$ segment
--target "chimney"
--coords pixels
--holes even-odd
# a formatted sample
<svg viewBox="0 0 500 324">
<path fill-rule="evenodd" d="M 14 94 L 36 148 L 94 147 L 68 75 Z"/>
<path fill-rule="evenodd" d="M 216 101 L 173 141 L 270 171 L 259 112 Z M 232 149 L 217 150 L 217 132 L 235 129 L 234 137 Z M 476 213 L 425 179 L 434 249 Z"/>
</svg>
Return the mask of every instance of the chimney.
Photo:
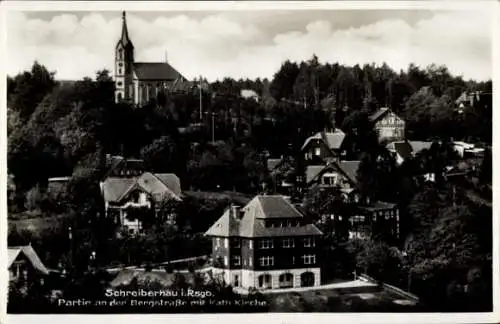
<svg viewBox="0 0 500 324">
<path fill-rule="evenodd" d="M 236 205 L 232 204 L 230 208 L 231 208 L 230 212 L 230 216 L 237 220 L 241 219 L 240 218 L 240 207 Z"/>
<path fill-rule="evenodd" d="M 168 63 L 168 54 L 166 50 L 165 53 L 165 63 Z"/>
</svg>

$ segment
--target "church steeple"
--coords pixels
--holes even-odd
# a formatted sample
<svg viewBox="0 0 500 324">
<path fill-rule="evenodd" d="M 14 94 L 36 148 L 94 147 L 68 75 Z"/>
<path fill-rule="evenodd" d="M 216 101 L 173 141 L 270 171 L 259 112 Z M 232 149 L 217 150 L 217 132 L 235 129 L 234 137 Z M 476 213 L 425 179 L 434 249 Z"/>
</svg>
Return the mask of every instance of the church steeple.
<svg viewBox="0 0 500 324">
<path fill-rule="evenodd" d="M 134 54 L 134 47 L 129 37 L 125 10 L 122 13 L 122 31 L 121 36 L 116 45 L 115 52 L 115 68 L 114 72 L 115 80 L 115 100 L 118 102 L 123 100 L 128 101 L 133 99 L 134 91 L 133 76 Z"/>
<path fill-rule="evenodd" d="M 122 32 L 120 40 L 118 42 L 117 47 L 119 43 L 120 44 L 125 48 L 131 47 L 129 48 L 134 48 L 132 43 L 129 37 L 126 18 L 126 13 L 124 10 L 122 13 Z"/>
</svg>

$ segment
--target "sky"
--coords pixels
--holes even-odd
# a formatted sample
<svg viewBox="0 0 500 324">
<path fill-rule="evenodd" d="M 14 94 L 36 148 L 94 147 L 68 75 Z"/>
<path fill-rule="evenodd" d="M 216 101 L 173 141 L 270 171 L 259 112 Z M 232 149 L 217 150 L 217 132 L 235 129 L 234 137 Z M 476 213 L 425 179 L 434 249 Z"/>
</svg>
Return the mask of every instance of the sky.
<svg viewBox="0 0 500 324">
<path fill-rule="evenodd" d="M 160 62 L 166 60 L 188 79 L 202 76 L 212 81 L 226 77 L 239 78 L 271 78 L 285 60 L 300 61 L 310 59 L 315 53 L 321 62 L 339 63 L 349 65 L 370 63 L 381 64 L 385 62 L 395 70 L 406 69 L 411 62 L 423 67 L 431 64 L 446 65 L 453 74 L 460 75 L 467 79 L 486 80 L 492 77 L 492 55 L 491 16 L 482 11 L 372 10 L 267 10 L 263 11 L 223 11 L 127 12 L 129 34 L 135 47 L 136 62 Z M 94 77 L 96 71 L 103 69 L 113 70 L 114 49 L 121 32 L 121 12 L 84 12 L 8 11 L 7 16 L 7 74 L 12 75 L 30 68 L 35 60 L 56 72 L 56 79 L 78 80 L 86 76 Z"/>
</svg>

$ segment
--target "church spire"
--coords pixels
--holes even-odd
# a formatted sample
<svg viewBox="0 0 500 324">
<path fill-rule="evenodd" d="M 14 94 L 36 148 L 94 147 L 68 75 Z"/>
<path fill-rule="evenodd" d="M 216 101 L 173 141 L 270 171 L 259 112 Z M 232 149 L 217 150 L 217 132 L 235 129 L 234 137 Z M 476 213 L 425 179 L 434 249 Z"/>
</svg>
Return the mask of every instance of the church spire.
<svg viewBox="0 0 500 324">
<path fill-rule="evenodd" d="M 133 45 L 129 37 L 126 19 L 126 13 L 124 10 L 122 13 L 122 33 L 121 37 L 119 41 L 120 42 L 123 44 L 123 47 L 127 47 L 129 46 L 133 48 Z"/>
</svg>

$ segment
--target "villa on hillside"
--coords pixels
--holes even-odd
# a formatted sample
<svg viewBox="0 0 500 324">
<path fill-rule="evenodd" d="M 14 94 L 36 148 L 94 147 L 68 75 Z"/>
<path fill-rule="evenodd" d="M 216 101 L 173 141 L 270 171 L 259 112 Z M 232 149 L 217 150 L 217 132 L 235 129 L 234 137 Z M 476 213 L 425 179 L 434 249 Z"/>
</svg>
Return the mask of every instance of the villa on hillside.
<svg viewBox="0 0 500 324">
<path fill-rule="evenodd" d="M 302 155 L 307 165 L 323 165 L 330 161 L 336 161 L 340 160 L 343 154 L 342 149 L 342 145 L 346 134 L 336 127 L 335 131 L 327 130 L 318 133 L 306 139 L 301 149 Z"/>
<path fill-rule="evenodd" d="M 144 172 L 140 176 L 126 177 L 109 177 L 100 183 L 102 193 L 105 205 L 105 216 L 113 219 L 116 224 L 120 225 L 132 234 L 136 234 L 141 231 L 148 215 L 153 219 L 159 216 L 158 214 L 163 206 L 170 201 L 176 202 L 182 201 L 180 181 L 178 177 L 174 174 L 169 173 L 159 174 Z M 169 223 L 175 221 L 175 213 L 163 215 Z"/>
<path fill-rule="evenodd" d="M 212 239 L 213 274 L 223 277 L 225 282 L 235 287 L 267 289 L 315 286 L 320 285 L 321 281 L 320 237 L 323 233 L 283 196 L 255 196 L 245 207 L 232 206 L 213 224 L 205 234 Z"/>
<path fill-rule="evenodd" d="M 360 161 L 340 161 L 338 162 L 333 162 L 323 166 L 318 166 L 312 165 L 307 167 L 306 174 L 306 183 L 309 190 L 325 190 L 338 189 L 343 193 L 345 201 L 351 201 L 355 202 L 359 201 L 359 196 L 357 193 L 357 169 L 358 171 Z"/>
<path fill-rule="evenodd" d="M 375 112 L 369 117 L 370 121 L 374 124 L 375 129 L 378 133 L 379 141 L 391 141 L 404 140 L 405 136 L 405 121 L 398 116 L 388 108 L 384 107 L 379 109 Z"/>
</svg>

